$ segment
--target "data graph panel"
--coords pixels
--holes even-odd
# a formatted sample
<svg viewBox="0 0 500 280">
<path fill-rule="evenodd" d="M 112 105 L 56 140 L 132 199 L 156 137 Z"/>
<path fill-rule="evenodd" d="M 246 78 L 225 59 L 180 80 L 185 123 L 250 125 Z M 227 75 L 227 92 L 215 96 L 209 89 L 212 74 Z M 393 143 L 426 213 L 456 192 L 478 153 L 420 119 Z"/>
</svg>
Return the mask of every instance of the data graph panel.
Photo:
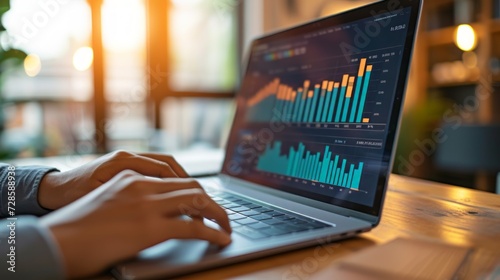
<svg viewBox="0 0 500 280">
<path fill-rule="evenodd" d="M 245 74 L 238 94 L 236 114 L 222 173 L 267 187 L 331 204 L 340 205 L 353 209 L 361 209 L 372 216 L 371 208 L 383 189 L 380 175 L 388 173 L 395 129 L 396 119 L 400 112 L 403 93 L 401 89 L 405 46 L 410 10 L 404 9 L 386 18 L 379 18 L 369 15 L 365 18 L 321 28 L 294 29 L 285 35 L 276 34 L 256 40 L 252 45 Z M 373 31 L 374 26 L 379 26 L 379 34 L 361 40 L 365 31 Z"/>
<path fill-rule="evenodd" d="M 363 114 L 366 102 L 367 95 L 370 85 L 371 74 L 373 70 L 373 65 L 367 65 L 367 59 L 363 57 L 360 61 L 359 68 L 357 75 L 344 74 L 338 81 L 332 80 L 324 80 L 312 85 L 310 80 L 303 81 L 302 86 L 295 88 L 282 82 L 280 78 L 276 78 L 259 90 L 252 98 L 248 99 L 247 104 L 248 109 L 246 117 L 248 121 L 255 122 L 269 122 L 274 116 L 278 116 L 283 120 L 288 122 L 303 123 L 366 123 L 369 118 L 363 118 Z"/>
<path fill-rule="evenodd" d="M 359 190 L 360 183 L 363 172 L 364 162 L 349 163 L 347 159 L 335 154 L 331 150 L 330 146 L 325 146 L 323 153 L 310 151 L 301 141 L 296 148 L 290 147 L 287 153 L 282 154 L 282 142 L 276 141 L 273 146 L 269 144 L 263 154 L 258 158 L 257 169 L 263 171 L 324 183 L 354 190 Z"/>
</svg>

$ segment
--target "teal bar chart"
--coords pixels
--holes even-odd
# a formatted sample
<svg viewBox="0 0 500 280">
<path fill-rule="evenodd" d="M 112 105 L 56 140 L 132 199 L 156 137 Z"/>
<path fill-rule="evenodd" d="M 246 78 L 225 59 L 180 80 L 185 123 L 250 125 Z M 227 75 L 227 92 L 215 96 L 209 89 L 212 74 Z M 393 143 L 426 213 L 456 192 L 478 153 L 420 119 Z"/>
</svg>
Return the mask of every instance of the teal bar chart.
<svg viewBox="0 0 500 280">
<path fill-rule="evenodd" d="M 258 159 L 257 166 L 258 170 L 274 173 L 282 175 L 334 185 L 355 190 L 359 190 L 364 164 L 363 162 L 349 163 L 346 159 L 334 154 L 330 149 L 330 146 L 325 146 L 323 153 L 318 152 L 314 153 L 307 149 L 303 143 L 299 143 L 298 148 L 290 147 L 287 153 L 282 154 L 282 142 L 276 140 L 271 147 L 270 143 Z"/>
</svg>

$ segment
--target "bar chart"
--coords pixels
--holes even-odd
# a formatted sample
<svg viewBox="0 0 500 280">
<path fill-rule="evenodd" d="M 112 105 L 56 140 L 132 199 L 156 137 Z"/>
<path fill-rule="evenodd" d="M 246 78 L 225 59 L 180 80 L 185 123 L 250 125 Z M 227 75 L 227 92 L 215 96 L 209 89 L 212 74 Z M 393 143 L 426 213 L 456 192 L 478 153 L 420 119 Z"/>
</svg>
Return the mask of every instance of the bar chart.
<svg viewBox="0 0 500 280">
<path fill-rule="evenodd" d="M 302 86 L 297 88 L 293 87 L 281 82 L 280 78 L 276 78 L 258 91 L 253 97 L 247 100 L 247 120 L 257 122 L 265 122 L 277 117 L 286 122 L 305 123 L 369 123 L 370 119 L 362 116 L 364 112 L 373 69 L 373 65 L 367 65 L 367 58 L 360 59 L 359 68 L 357 75 L 344 74 L 339 81 L 328 80 L 324 80 L 318 84 L 312 85 L 310 80 L 303 81 Z"/>
<path fill-rule="evenodd" d="M 363 171 L 364 163 L 359 161 L 357 164 L 352 163 L 348 163 L 348 160 L 342 158 L 331 151 L 329 146 L 325 146 L 323 153 L 317 152 L 315 153 L 308 150 L 304 144 L 300 142 L 297 149 L 291 146 L 287 154 L 281 154 L 282 146 L 282 142 L 276 141 L 273 146 L 268 145 L 265 150 L 258 159 L 257 166 L 258 170 L 319 182 L 333 185 L 354 190 L 359 190 L 360 183 Z"/>
</svg>

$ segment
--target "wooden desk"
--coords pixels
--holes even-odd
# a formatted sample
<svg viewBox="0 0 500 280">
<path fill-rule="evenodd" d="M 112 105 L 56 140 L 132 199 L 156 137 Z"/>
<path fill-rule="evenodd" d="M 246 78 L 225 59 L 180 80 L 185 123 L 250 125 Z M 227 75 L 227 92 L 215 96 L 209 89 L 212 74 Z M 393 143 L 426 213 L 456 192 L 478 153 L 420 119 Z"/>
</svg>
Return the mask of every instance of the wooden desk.
<svg viewBox="0 0 500 280">
<path fill-rule="evenodd" d="M 375 229 L 358 237 L 347 240 L 278 255 L 190 275 L 179 279 L 222 279 L 226 278 L 249 279 L 272 279 L 295 280 L 304 279 L 326 267 L 336 260 L 351 253 L 368 247 L 387 242 L 398 237 L 431 238 L 455 244 L 471 246 L 477 248 L 468 259 L 459 279 L 478 279 L 500 264 L 500 196 L 493 194 L 436 183 L 392 175 L 390 181 L 390 186 L 386 198 L 382 221 Z"/>
</svg>

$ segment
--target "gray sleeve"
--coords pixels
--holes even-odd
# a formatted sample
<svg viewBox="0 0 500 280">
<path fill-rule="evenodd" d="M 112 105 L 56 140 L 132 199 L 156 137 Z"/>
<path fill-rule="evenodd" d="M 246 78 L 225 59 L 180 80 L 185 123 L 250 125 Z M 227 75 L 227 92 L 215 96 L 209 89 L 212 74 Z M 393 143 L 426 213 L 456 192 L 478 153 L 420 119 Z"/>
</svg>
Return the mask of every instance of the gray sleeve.
<svg viewBox="0 0 500 280">
<path fill-rule="evenodd" d="M 17 217 L 0 220 L 0 279 L 23 280 L 35 279 L 48 280 L 57 280 L 65 278 L 65 273 L 61 256 L 57 245 L 49 230 L 40 224 L 37 218 L 30 216 L 19 216 Z"/>
<path fill-rule="evenodd" d="M 13 215 L 30 214 L 37 216 L 47 214 L 49 210 L 42 208 L 38 202 L 38 189 L 43 176 L 49 172 L 58 171 L 57 169 L 49 167 L 34 166 L 20 167 L 9 168 L 10 165 L 4 164 L 0 164 L 0 217 L 9 217 Z M 9 186 L 10 185 L 15 187 L 15 205 L 10 204 L 16 211 L 10 214 L 8 210 Z"/>
</svg>

